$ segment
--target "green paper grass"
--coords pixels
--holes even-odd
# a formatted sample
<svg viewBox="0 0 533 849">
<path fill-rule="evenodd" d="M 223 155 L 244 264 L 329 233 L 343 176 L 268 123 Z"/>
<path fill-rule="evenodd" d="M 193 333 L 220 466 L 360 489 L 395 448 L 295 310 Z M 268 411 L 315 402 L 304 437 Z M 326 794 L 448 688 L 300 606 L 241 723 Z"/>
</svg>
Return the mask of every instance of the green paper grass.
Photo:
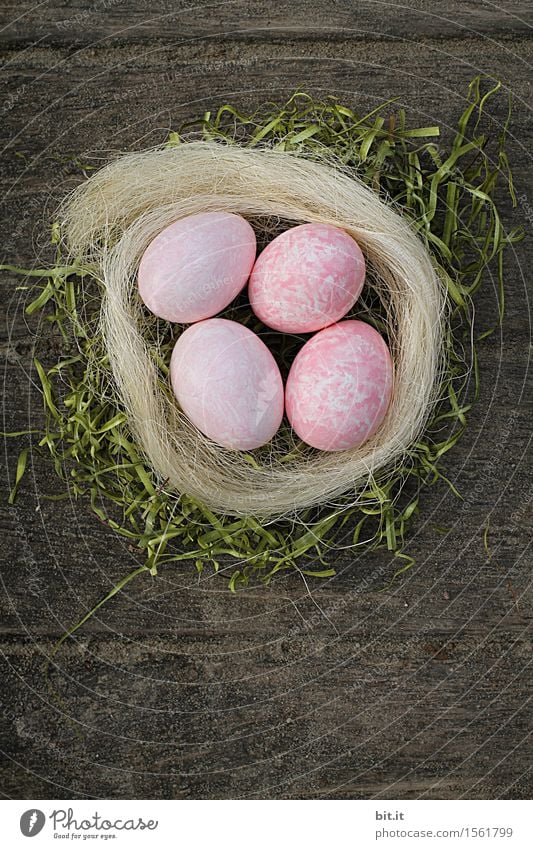
<svg viewBox="0 0 533 849">
<path fill-rule="evenodd" d="M 505 232 L 494 197 L 498 178 L 516 203 L 505 144 L 511 109 L 498 137 L 480 132 L 486 107 L 502 86 L 476 77 L 469 86 L 468 103 L 449 148 L 437 142 L 439 127 L 409 127 L 404 111 L 389 101 L 362 116 L 332 99 L 322 103 L 298 91 L 282 108 L 272 104 L 249 116 L 228 105 L 186 124 L 168 137 L 168 145 L 179 145 L 184 138 L 220 139 L 249 146 L 266 145 L 322 157 L 328 152 L 364 179 L 375 191 L 411 219 L 428 246 L 446 282 L 452 310 L 446 345 L 448 363 L 440 389 L 440 399 L 422 439 L 414 445 L 404 466 L 374 479 L 357 507 L 339 501 L 334 509 L 302 512 L 297 521 L 262 524 L 255 519 L 220 517 L 185 494 L 178 500 L 165 494 L 140 456 L 122 411 L 117 409 L 110 386 L 106 354 L 96 329 L 99 305 L 99 289 L 90 268 L 63 265 L 58 248 L 54 267 L 27 270 L 5 265 L 3 269 L 38 278 L 34 300 L 25 308 L 28 316 L 39 314 L 61 340 L 62 356 L 56 363 L 44 365 L 45 356 L 33 360 L 44 404 L 44 423 L 38 446 L 49 457 L 65 491 L 49 498 L 73 497 L 87 500 L 98 519 L 126 541 L 137 563 L 91 613 L 143 571 L 155 575 L 161 566 L 187 561 L 201 574 L 207 569 L 229 573 L 229 588 L 234 591 L 255 579 L 268 584 L 279 571 L 295 570 L 304 577 L 327 578 L 334 575 L 336 551 L 351 546 L 359 552 L 385 548 L 395 556 L 394 578 L 414 563 L 406 545 L 408 528 L 418 512 L 425 487 L 444 482 L 459 499 L 460 495 L 446 475 L 445 458 L 467 429 L 469 409 L 480 393 L 476 343 L 492 330 L 476 335 L 471 300 L 482 286 L 488 266 L 493 266 L 499 287 L 499 321 L 504 315 L 503 249 L 521 238 L 519 230 Z M 25 471 L 28 447 L 19 456 L 11 504 Z M 160 369 L 166 375 L 172 346 L 171 330 L 161 350 Z M 379 305 L 368 302 L 364 318 L 380 329 Z M 58 228 L 53 226 L 52 243 L 59 245 Z M 239 305 L 238 320 L 247 321 L 245 310 Z M 86 621 L 90 614 L 65 634 L 65 638 Z M 289 367 L 290 349 L 282 366 Z"/>
</svg>

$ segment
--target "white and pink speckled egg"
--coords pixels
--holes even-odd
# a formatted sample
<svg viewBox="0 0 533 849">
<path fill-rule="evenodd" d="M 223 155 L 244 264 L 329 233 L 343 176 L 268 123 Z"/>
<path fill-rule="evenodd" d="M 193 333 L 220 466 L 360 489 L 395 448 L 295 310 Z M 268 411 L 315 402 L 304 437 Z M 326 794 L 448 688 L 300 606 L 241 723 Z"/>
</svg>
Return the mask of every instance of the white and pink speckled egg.
<svg viewBox="0 0 533 849">
<path fill-rule="evenodd" d="M 391 398 L 393 375 L 392 361 L 387 345 L 379 333 L 368 324 L 358 320 L 346 320 L 322 330 L 310 339 L 299 352 L 292 365 L 287 382 L 285 399 L 287 416 L 296 434 L 308 445 L 326 451 L 346 450 L 361 445 L 375 433 L 384 419 Z"/>
<path fill-rule="evenodd" d="M 183 411 L 194 425 L 205 435 L 223 447 L 240 450 L 251 450 L 268 442 L 278 430 L 283 416 L 284 398 L 283 384 L 279 369 L 270 351 L 257 335 L 241 324 L 224 319 L 214 318 L 193 325 L 185 330 L 179 338 L 172 353 L 170 371 L 173 390 Z"/>
<path fill-rule="evenodd" d="M 250 224 L 239 215 L 215 211 L 188 216 L 171 224 L 155 237 L 146 250 L 141 260 L 138 273 L 138 285 L 141 298 L 147 307 L 157 316 L 172 322 L 190 323 L 212 317 L 225 308 L 236 297 L 246 284 L 256 256 L 256 240 L 254 231 Z"/>
<path fill-rule="evenodd" d="M 305 333 L 319 330 L 339 320 L 352 308 L 360 294 L 365 279 L 365 261 L 359 245 L 344 230 L 328 224 L 310 223 L 290 228 L 270 242 L 256 260 L 249 282 L 249 298 L 253 311 L 268 327 L 288 333 Z"/>
</svg>

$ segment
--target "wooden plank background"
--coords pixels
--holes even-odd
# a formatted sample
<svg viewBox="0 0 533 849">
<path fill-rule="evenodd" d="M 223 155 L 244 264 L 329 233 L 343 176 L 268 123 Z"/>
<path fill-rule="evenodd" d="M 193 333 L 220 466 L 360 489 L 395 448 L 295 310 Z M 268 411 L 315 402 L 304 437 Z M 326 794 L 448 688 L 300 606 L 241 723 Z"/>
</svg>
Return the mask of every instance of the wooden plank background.
<svg viewBox="0 0 533 849">
<path fill-rule="evenodd" d="M 157 579 L 141 577 L 66 644 L 52 664 L 49 686 L 42 668 L 54 640 L 135 564 L 135 556 L 95 519 L 84 502 L 48 503 L 41 495 L 58 490 L 46 461 L 35 450 L 15 507 L 5 505 L 23 439 L 5 441 L 2 501 L 2 716 L 0 790 L 6 798 L 228 798 L 239 797 L 430 798 L 526 797 L 531 791 L 528 707 L 530 676 L 532 479 L 530 454 L 531 400 L 527 385 L 531 327 L 528 294 L 533 256 L 529 238 L 509 253 L 506 263 L 507 311 L 504 326 L 481 344 L 482 395 L 470 418 L 468 434 L 449 457 L 448 474 L 465 498 L 461 503 L 442 485 L 428 492 L 409 544 L 417 565 L 387 592 L 378 592 L 395 567 L 387 555 L 338 554 L 336 579 L 312 584 L 313 601 L 296 575 L 231 596 L 222 578 L 198 581 L 187 567 L 164 569 Z M 315 95 L 335 94 L 360 111 L 396 95 L 413 122 L 453 127 L 464 106 L 468 82 L 477 72 L 497 76 L 513 94 L 515 108 L 509 144 L 519 200 L 516 210 L 504 201 L 505 224 L 532 226 L 530 72 L 532 53 L 527 3 L 522 0 L 493 4 L 482 0 L 325 2 L 236 0 L 219 3 L 113 1 L 34 4 L 4 1 L 1 33 L 2 257 L 25 266 L 49 258 L 46 225 L 56 200 L 81 177 L 68 155 L 92 156 L 157 143 L 183 120 L 228 101 L 247 110 L 267 100 L 283 100 L 299 86 Z M 37 320 L 23 317 L 25 293 L 17 276 L 2 274 L 0 284 L 6 319 L 2 324 L 4 428 L 12 430 L 39 423 L 42 409 L 30 361 L 46 330 Z M 497 316 L 493 279 L 475 305 L 481 330 Z M 492 112 L 495 130 L 505 118 L 504 97 Z M 482 544 L 488 521 L 489 558 Z M 448 527 L 445 537 L 435 533 L 435 525 Z"/>
</svg>

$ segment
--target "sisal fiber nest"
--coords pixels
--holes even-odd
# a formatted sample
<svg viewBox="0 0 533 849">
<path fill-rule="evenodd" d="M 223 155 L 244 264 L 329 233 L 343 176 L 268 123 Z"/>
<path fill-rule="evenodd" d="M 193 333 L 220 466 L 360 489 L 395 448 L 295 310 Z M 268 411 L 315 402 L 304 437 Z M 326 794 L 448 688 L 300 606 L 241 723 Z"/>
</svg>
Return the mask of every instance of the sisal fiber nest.
<svg viewBox="0 0 533 849">
<path fill-rule="evenodd" d="M 60 215 L 68 253 L 82 263 L 96 268 L 103 292 L 101 326 L 118 402 L 126 412 L 135 439 L 165 491 L 189 494 L 210 508 L 224 514 L 272 519 L 291 515 L 305 508 L 329 504 L 342 495 L 353 494 L 353 503 L 378 470 L 400 463 L 423 429 L 436 399 L 442 362 L 445 314 L 445 292 L 427 250 L 409 223 L 381 199 L 374 192 L 334 163 L 271 149 L 246 149 L 235 144 L 197 141 L 122 156 L 93 175 L 67 198 Z M 280 221 L 286 226 L 319 221 L 340 227 L 356 239 L 364 254 L 369 271 L 365 285 L 372 288 L 379 301 L 394 365 L 393 397 L 385 419 L 375 435 L 359 448 L 338 452 L 322 452 L 297 444 L 287 428 L 265 449 L 249 454 L 223 449 L 202 435 L 180 411 L 144 332 L 146 314 L 137 292 L 136 276 L 140 258 L 152 239 L 167 225 L 184 216 L 217 209 L 239 214 L 250 220 L 259 236 Z"/>
</svg>

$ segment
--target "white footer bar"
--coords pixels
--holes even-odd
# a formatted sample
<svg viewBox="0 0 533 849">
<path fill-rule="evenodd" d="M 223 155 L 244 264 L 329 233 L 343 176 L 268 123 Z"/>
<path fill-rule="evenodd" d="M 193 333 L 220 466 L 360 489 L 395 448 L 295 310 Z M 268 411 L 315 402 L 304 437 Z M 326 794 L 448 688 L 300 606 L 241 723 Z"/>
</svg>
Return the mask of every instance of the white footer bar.
<svg viewBox="0 0 533 849">
<path fill-rule="evenodd" d="M 0 803 L 2 829 L 1 842 L 6 847 L 80 846 L 145 847 L 196 849 L 331 849 L 364 849 L 368 847 L 421 849 L 462 847 L 524 849 L 533 848 L 532 803 L 525 801 L 340 801 L 330 800 L 216 801 L 104 800 L 100 801 L 8 800 Z"/>
</svg>

